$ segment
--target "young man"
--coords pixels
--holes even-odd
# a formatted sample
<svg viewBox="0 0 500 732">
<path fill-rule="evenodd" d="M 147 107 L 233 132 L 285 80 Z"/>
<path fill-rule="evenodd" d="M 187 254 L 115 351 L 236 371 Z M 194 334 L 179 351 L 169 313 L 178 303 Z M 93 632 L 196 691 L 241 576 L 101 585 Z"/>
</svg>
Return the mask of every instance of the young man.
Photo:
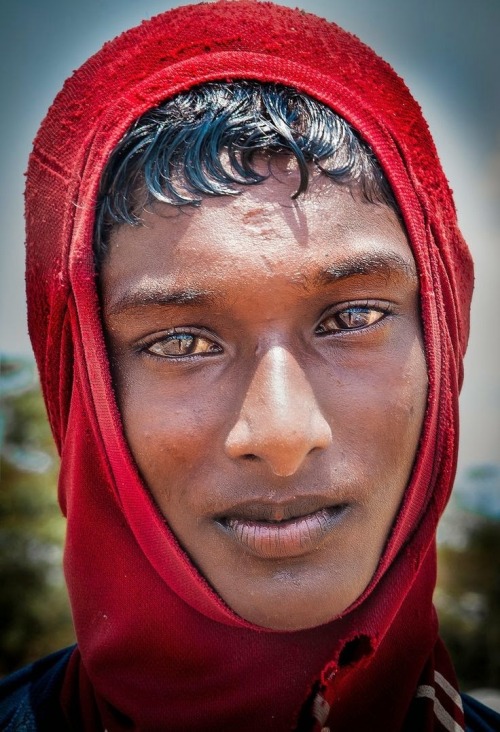
<svg viewBox="0 0 500 732">
<path fill-rule="evenodd" d="M 156 730 L 466 730 L 494 728 L 497 717 L 467 698 L 465 717 L 452 666 L 438 635 L 432 597 L 435 580 L 435 529 L 450 492 L 455 468 L 457 407 L 472 285 L 471 259 L 458 231 L 452 199 L 419 108 L 391 69 L 355 38 L 316 17 L 267 3 L 223 2 L 185 7 L 157 17 L 107 45 L 68 81 L 41 127 L 30 162 L 26 198 L 28 245 L 27 279 L 31 332 L 54 434 L 61 452 L 60 498 L 68 523 L 65 566 L 79 644 L 4 683 L 4 725 L 7 729 Z"/>
</svg>

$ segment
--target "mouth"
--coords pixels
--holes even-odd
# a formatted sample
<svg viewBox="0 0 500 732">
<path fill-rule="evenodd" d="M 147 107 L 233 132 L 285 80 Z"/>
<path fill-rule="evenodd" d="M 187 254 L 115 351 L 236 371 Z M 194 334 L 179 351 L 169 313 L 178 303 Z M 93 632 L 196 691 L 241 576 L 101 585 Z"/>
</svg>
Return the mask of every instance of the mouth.
<svg viewBox="0 0 500 732">
<path fill-rule="evenodd" d="M 259 557 L 266 559 L 278 559 L 298 557 L 316 550 L 342 520 L 349 509 L 349 504 L 345 503 L 329 506 L 308 507 L 306 500 L 301 506 L 300 502 L 282 505 L 260 504 L 249 504 L 226 516 L 216 519 L 217 524 L 246 550 Z"/>
</svg>

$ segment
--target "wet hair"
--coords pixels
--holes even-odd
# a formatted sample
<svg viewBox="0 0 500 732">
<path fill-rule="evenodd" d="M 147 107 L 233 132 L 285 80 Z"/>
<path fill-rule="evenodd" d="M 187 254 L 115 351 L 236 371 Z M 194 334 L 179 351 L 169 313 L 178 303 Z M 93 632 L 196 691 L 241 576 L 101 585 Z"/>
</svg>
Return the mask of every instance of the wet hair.
<svg viewBox="0 0 500 732">
<path fill-rule="evenodd" d="M 143 208 L 157 201 L 177 206 L 200 205 L 205 196 L 240 195 L 244 186 L 259 184 L 273 174 L 258 172 L 255 166 L 256 155 L 288 154 L 296 158 L 298 166 L 298 185 L 292 199 L 307 190 L 311 163 L 336 183 L 357 190 L 366 201 L 385 204 L 398 211 L 391 189 L 371 149 L 347 122 L 322 103 L 292 88 L 276 84 L 245 81 L 206 83 L 179 94 L 147 112 L 134 122 L 112 153 L 102 177 L 96 212 L 95 249 L 98 263 L 105 257 L 110 231 L 119 224 L 140 225 Z"/>
</svg>

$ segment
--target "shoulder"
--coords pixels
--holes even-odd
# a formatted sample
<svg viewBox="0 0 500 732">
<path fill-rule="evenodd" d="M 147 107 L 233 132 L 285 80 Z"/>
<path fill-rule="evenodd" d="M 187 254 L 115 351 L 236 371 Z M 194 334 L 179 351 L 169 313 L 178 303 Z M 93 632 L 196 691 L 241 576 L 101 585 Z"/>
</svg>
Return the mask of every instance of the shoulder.
<svg viewBox="0 0 500 732">
<path fill-rule="evenodd" d="M 6 732 L 43 732 L 56 729 L 65 730 L 65 724 L 61 714 L 59 703 L 59 696 L 67 664 L 75 647 L 72 646 L 45 657 L 5 678 L 0 681 L 0 729 Z"/>
<path fill-rule="evenodd" d="M 500 714 L 486 706 L 471 696 L 461 693 L 466 723 L 466 732 L 500 732 Z"/>
</svg>

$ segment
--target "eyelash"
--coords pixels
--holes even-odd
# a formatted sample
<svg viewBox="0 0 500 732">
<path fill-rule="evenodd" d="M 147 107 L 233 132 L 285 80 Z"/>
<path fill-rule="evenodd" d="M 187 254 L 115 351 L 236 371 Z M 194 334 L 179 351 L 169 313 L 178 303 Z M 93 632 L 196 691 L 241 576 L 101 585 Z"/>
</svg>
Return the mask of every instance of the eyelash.
<svg viewBox="0 0 500 732">
<path fill-rule="evenodd" d="M 361 333 L 377 327 L 382 324 L 386 317 L 390 315 L 394 312 L 393 307 L 388 301 L 374 301 L 366 300 L 361 302 L 354 302 L 341 304 L 331 311 L 323 314 L 319 323 L 316 329 L 316 334 L 321 337 L 332 336 L 342 336 Z M 368 312 L 377 313 L 381 316 L 372 323 L 352 327 L 336 328 L 322 332 L 318 332 L 320 326 L 330 319 L 335 319 L 348 312 L 354 313 Z"/>
<path fill-rule="evenodd" d="M 181 361 L 192 360 L 205 357 L 205 353 L 210 354 L 220 354 L 224 349 L 215 341 L 211 335 L 202 329 L 186 327 L 179 327 L 172 329 L 159 338 L 157 337 L 152 340 L 138 344 L 140 352 L 144 353 L 151 358 L 173 361 Z M 152 347 L 158 344 L 178 341 L 179 346 L 183 340 L 185 340 L 191 338 L 195 344 L 204 341 L 211 344 L 205 352 L 192 354 L 184 354 L 179 356 L 173 355 L 164 355 L 156 354 L 151 351 Z M 215 346 L 216 350 L 210 351 L 211 346 Z"/>
<path fill-rule="evenodd" d="M 146 354 L 150 358 L 173 361 L 197 360 L 208 355 L 217 355 L 223 352 L 223 347 L 215 341 L 211 335 L 202 329 L 187 327 L 178 327 L 166 332 L 162 337 L 137 344 L 139 351 Z M 322 338 L 329 336 L 340 337 L 355 333 L 359 334 L 378 327 L 393 310 L 390 303 L 378 301 L 363 301 L 340 305 L 333 311 L 324 313 L 315 331 L 316 335 Z M 192 338 L 194 344 L 204 341 L 211 344 L 206 350 L 199 353 L 177 355 L 162 355 L 152 352 L 151 348 L 157 344 L 177 341 L 179 345 L 186 338 Z M 320 332 L 319 328 L 328 320 L 332 320 L 350 311 L 354 313 L 368 312 L 379 313 L 380 317 L 372 323 L 353 327 L 340 327 Z M 215 350 L 209 350 L 214 346 Z"/>
</svg>

